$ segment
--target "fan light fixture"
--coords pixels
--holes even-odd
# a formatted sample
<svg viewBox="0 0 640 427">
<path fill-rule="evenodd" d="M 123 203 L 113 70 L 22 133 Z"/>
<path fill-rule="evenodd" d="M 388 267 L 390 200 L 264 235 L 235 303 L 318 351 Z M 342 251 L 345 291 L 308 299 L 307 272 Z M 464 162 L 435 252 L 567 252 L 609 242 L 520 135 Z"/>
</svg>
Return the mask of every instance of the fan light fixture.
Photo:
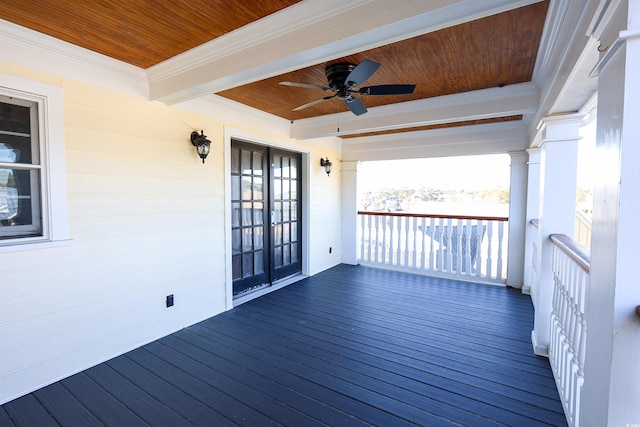
<svg viewBox="0 0 640 427">
<path fill-rule="evenodd" d="M 321 166 L 324 167 L 327 174 L 329 176 L 332 169 L 332 164 L 330 160 L 328 158 L 324 159 L 321 158 L 320 163 Z"/>
<path fill-rule="evenodd" d="M 193 131 L 190 138 L 192 145 L 196 147 L 197 152 L 202 161 L 203 165 L 205 162 L 205 160 L 209 153 L 211 141 L 204 135 L 203 131 L 199 134 L 195 131 Z"/>
</svg>

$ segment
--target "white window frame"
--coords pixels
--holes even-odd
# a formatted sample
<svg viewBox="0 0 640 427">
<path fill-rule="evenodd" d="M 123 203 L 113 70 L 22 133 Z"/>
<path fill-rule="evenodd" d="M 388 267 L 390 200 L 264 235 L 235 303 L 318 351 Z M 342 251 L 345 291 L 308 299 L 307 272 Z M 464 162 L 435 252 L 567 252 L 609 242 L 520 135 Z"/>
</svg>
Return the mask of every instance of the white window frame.
<svg viewBox="0 0 640 427">
<path fill-rule="evenodd" d="M 40 194 L 41 202 L 40 206 L 42 221 L 42 236 L 37 236 L 0 239 L 0 253 L 21 250 L 29 250 L 52 246 L 58 246 L 71 243 L 68 232 L 66 175 L 64 130 L 64 117 L 63 88 L 7 74 L 0 73 L 0 94 L 19 99 L 35 102 L 37 106 L 40 166 Z"/>
</svg>

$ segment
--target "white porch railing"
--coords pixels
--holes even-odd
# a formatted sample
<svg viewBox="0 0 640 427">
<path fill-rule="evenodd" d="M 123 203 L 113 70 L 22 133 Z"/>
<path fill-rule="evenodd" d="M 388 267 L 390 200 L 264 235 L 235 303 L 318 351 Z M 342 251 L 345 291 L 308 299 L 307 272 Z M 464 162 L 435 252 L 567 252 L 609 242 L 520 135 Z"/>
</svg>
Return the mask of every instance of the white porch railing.
<svg viewBox="0 0 640 427">
<path fill-rule="evenodd" d="M 361 211 L 359 215 L 359 263 L 382 266 L 461 277 L 472 277 L 501 282 L 506 281 L 507 225 L 508 217 L 483 217 L 394 213 L 365 212 Z"/>
<path fill-rule="evenodd" d="M 583 373 L 585 356 L 586 330 L 586 296 L 589 279 L 590 263 L 589 259 L 574 243 L 568 236 L 559 234 L 552 234 L 550 238 L 554 245 L 553 250 L 553 267 L 554 287 L 552 303 L 550 340 L 549 349 L 549 359 L 568 422 L 570 426 L 578 426 L 581 395 L 584 380 Z"/>
</svg>

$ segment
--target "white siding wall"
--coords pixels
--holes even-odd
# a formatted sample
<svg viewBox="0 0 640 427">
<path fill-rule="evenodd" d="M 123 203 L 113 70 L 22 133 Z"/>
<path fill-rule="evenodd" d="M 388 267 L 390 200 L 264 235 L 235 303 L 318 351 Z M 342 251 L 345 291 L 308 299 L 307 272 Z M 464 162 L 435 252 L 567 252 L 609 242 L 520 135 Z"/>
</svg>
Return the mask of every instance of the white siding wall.
<svg viewBox="0 0 640 427">
<path fill-rule="evenodd" d="M 0 63 L 0 71 L 64 87 L 69 229 L 73 242 L 70 246 L 4 253 L 0 255 L 0 404 L 11 399 L 225 310 L 225 242 L 223 121 L 107 90 Z M 339 166 L 330 178 L 322 175 L 319 167 L 312 171 L 310 203 L 310 273 L 316 273 L 339 262 Z M 201 128 L 213 143 L 210 156 L 203 165 L 189 142 L 189 133 Z M 165 308 L 165 296 L 175 295 L 175 307 Z M 316 159 L 312 146 L 310 158 Z M 327 154 L 338 158 L 337 151 Z M 331 244 L 334 253 L 327 254 Z M 332 232 L 325 232 L 330 223 Z"/>
</svg>

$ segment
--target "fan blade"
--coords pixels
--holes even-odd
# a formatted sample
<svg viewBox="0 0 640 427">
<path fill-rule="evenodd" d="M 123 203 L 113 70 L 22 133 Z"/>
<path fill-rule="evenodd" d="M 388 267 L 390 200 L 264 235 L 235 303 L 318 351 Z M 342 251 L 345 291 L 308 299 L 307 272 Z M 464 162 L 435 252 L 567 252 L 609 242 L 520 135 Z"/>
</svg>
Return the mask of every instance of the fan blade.
<svg viewBox="0 0 640 427">
<path fill-rule="evenodd" d="M 357 98 L 352 96 L 352 97 L 345 99 L 345 103 L 351 112 L 357 116 L 358 116 L 367 112 L 367 109 L 363 103 Z"/>
<path fill-rule="evenodd" d="M 368 79 L 377 71 L 380 66 L 378 63 L 365 59 L 351 71 L 345 80 L 345 84 L 350 87 L 354 87 L 358 86 Z"/>
<path fill-rule="evenodd" d="M 312 106 L 331 99 L 338 95 L 337 94 L 329 96 L 325 97 L 324 97 L 310 102 L 295 108 L 291 111 L 298 111 Z"/>
<path fill-rule="evenodd" d="M 409 94 L 414 93 L 415 85 L 405 84 L 392 84 L 388 85 L 378 85 L 374 86 L 364 87 L 357 91 L 358 94 L 369 95 L 390 95 Z"/>
<path fill-rule="evenodd" d="M 317 85 L 313 84 L 301 83 L 296 82 L 282 81 L 284 82 L 279 82 L 280 85 L 296 87 L 312 89 L 318 89 L 322 90 L 326 92 L 330 92 L 334 91 L 330 88 Z"/>
</svg>

